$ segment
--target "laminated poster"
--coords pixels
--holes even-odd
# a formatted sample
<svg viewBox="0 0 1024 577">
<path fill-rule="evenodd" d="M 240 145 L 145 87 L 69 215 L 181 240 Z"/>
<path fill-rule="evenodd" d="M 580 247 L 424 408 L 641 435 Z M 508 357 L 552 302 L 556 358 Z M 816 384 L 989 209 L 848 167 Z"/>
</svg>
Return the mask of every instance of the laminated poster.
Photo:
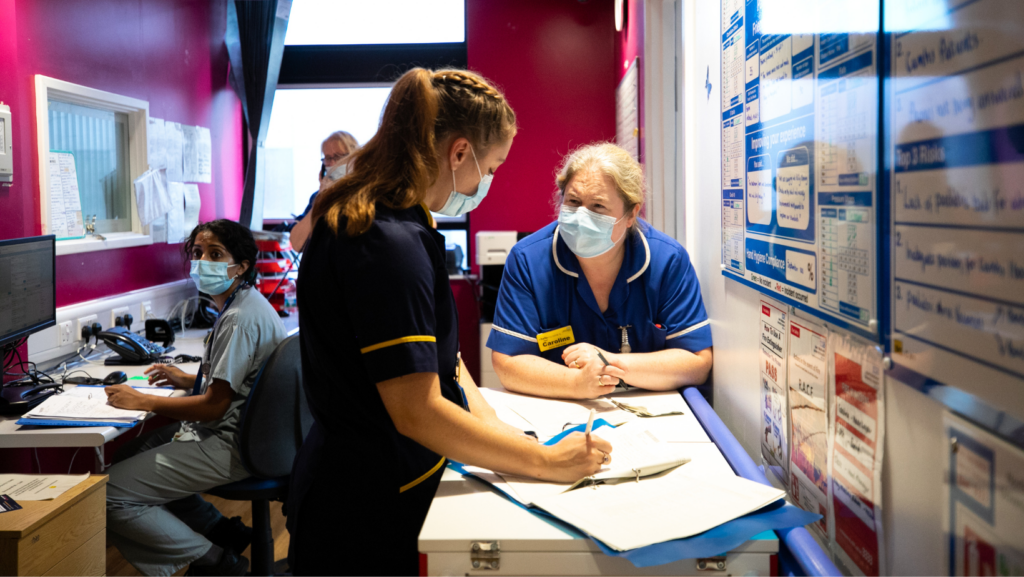
<svg viewBox="0 0 1024 577">
<path fill-rule="evenodd" d="M 1024 544 L 1021 537 L 1024 533 L 1024 452 L 956 416 L 947 412 L 944 422 L 949 449 L 946 453 L 946 498 L 944 502 L 944 534 L 948 536 L 946 553 L 949 575 L 1024 575 Z"/>
<path fill-rule="evenodd" d="M 881 470 L 884 446 L 884 376 L 881 353 L 876 347 L 851 336 L 832 333 L 829 338 L 829 353 L 833 360 L 830 382 L 832 393 L 831 413 L 833 432 L 830 448 L 829 500 L 832 506 L 830 524 L 830 542 L 837 564 L 849 574 L 878 576 L 884 564 Z"/>
<path fill-rule="evenodd" d="M 758 326 L 760 347 L 759 360 L 760 366 L 762 429 L 760 433 L 762 456 L 766 470 L 770 471 L 784 486 L 788 485 L 789 476 L 787 472 L 789 457 L 787 414 L 788 415 L 786 386 L 788 318 L 787 307 L 772 299 L 762 298 L 760 302 L 759 322 Z"/>
<path fill-rule="evenodd" d="M 828 406 L 827 367 L 828 329 L 821 324 L 793 316 L 790 320 L 789 337 L 789 364 L 788 371 L 791 451 L 790 456 L 790 492 L 794 503 L 805 510 L 822 515 L 822 519 L 810 527 L 825 542 L 828 538 L 828 469 L 827 464 L 828 446 Z"/>
</svg>

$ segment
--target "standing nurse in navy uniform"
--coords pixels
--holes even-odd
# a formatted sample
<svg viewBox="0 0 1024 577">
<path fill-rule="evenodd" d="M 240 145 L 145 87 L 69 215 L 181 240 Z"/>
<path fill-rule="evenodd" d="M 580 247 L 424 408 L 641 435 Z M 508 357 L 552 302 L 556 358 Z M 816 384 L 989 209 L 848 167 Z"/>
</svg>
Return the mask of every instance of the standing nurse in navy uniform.
<svg viewBox="0 0 1024 577">
<path fill-rule="evenodd" d="M 568 155 L 556 179 L 560 209 L 558 220 L 516 244 L 507 260 L 500 287 L 493 327 L 487 343 L 497 375 L 508 390 L 540 396 L 566 398 L 592 398 L 611 392 L 619 382 L 651 390 L 668 390 L 705 381 L 712 363 L 710 324 L 702 302 L 699 284 L 685 248 L 638 217 L 644 198 L 643 168 L 624 150 L 608 143 L 584 146 Z"/>
<path fill-rule="evenodd" d="M 479 76 L 468 71 L 414 69 L 402 76 L 392 90 L 376 135 L 354 155 L 348 175 L 320 194 L 312 211 L 314 227 L 301 264 L 298 286 L 304 385 L 315 423 L 296 461 L 289 498 L 289 524 L 293 529 L 292 568 L 295 574 L 417 574 L 418 569 L 417 537 L 442 474 L 445 459 L 548 480 L 577 481 L 611 460 L 609 443 L 577 433 L 548 448 L 495 418 L 458 357 L 458 321 L 446 267 L 444 238 L 435 229 L 428 209 L 452 216 L 466 213 L 484 199 L 495 170 L 506 160 L 516 130 L 515 117 L 504 96 Z"/>
</svg>

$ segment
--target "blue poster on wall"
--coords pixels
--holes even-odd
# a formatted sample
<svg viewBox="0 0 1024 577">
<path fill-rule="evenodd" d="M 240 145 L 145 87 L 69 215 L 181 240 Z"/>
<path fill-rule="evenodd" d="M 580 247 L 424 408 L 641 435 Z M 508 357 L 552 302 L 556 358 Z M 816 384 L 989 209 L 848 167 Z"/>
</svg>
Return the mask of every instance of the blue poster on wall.
<svg viewBox="0 0 1024 577">
<path fill-rule="evenodd" d="M 843 1 L 831 3 L 828 11 L 820 11 L 809 0 L 807 13 L 791 14 L 785 7 L 760 0 L 722 0 L 722 190 L 723 270 L 726 275 L 790 304 L 869 338 L 879 340 L 876 280 L 878 223 L 876 189 L 878 118 L 877 16 L 866 28 L 862 18 L 850 18 L 850 14 L 878 13 L 878 2 Z"/>
</svg>

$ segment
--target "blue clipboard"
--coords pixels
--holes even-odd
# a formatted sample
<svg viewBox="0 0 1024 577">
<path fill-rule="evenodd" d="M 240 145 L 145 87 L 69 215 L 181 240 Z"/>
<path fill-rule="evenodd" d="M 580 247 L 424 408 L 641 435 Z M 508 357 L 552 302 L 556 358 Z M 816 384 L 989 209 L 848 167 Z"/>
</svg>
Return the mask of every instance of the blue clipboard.
<svg viewBox="0 0 1024 577">
<path fill-rule="evenodd" d="M 21 418 L 14 423 L 18 425 L 39 426 L 70 427 L 91 427 L 106 426 L 120 428 L 133 428 L 139 421 L 121 422 L 82 421 L 70 420 L 40 419 L 26 418 Z"/>
</svg>

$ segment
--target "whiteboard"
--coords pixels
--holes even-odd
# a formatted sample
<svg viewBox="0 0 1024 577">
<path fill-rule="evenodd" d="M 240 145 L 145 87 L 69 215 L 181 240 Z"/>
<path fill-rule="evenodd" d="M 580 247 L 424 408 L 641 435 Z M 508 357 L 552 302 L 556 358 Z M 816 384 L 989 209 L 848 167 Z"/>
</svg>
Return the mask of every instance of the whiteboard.
<svg viewBox="0 0 1024 577">
<path fill-rule="evenodd" d="M 639 58 L 636 58 L 630 66 L 616 90 L 616 144 L 629 152 L 632 157 L 639 162 L 640 121 L 639 116 L 639 81 L 638 70 Z"/>
<path fill-rule="evenodd" d="M 878 70 L 877 15 L 871 28 L 845 26 L 844 15 L 879 13 L 877 1 L 838 0 L 829 2 L 829 10 L 809 10 L 798 19 L 791 18 L 790 3 L 722 0 L 721 30 L 722 222 L 722 273 L 793 306 L 877 341 L 882 339 L 878 319 L 878 198 L 876 182 L 878 149 Z"/>
<path fill-rule="evenodd" d="M 1024 2 L 1013 0 L 950 0 L 928 2 L 928 10 L 887 11 L 885 25 L 892 31 L 891 72 L 887 89 L 887 115 L 890 121 L 889 174 L 892 205 L 891 282 L 892 353 L 894 362 L 937 382 L 962 389 L 1024 420 L 1024 256 L 1024 83 L 1024 37 L 1019 33 L 1024 17 Z"/>
</svg>

